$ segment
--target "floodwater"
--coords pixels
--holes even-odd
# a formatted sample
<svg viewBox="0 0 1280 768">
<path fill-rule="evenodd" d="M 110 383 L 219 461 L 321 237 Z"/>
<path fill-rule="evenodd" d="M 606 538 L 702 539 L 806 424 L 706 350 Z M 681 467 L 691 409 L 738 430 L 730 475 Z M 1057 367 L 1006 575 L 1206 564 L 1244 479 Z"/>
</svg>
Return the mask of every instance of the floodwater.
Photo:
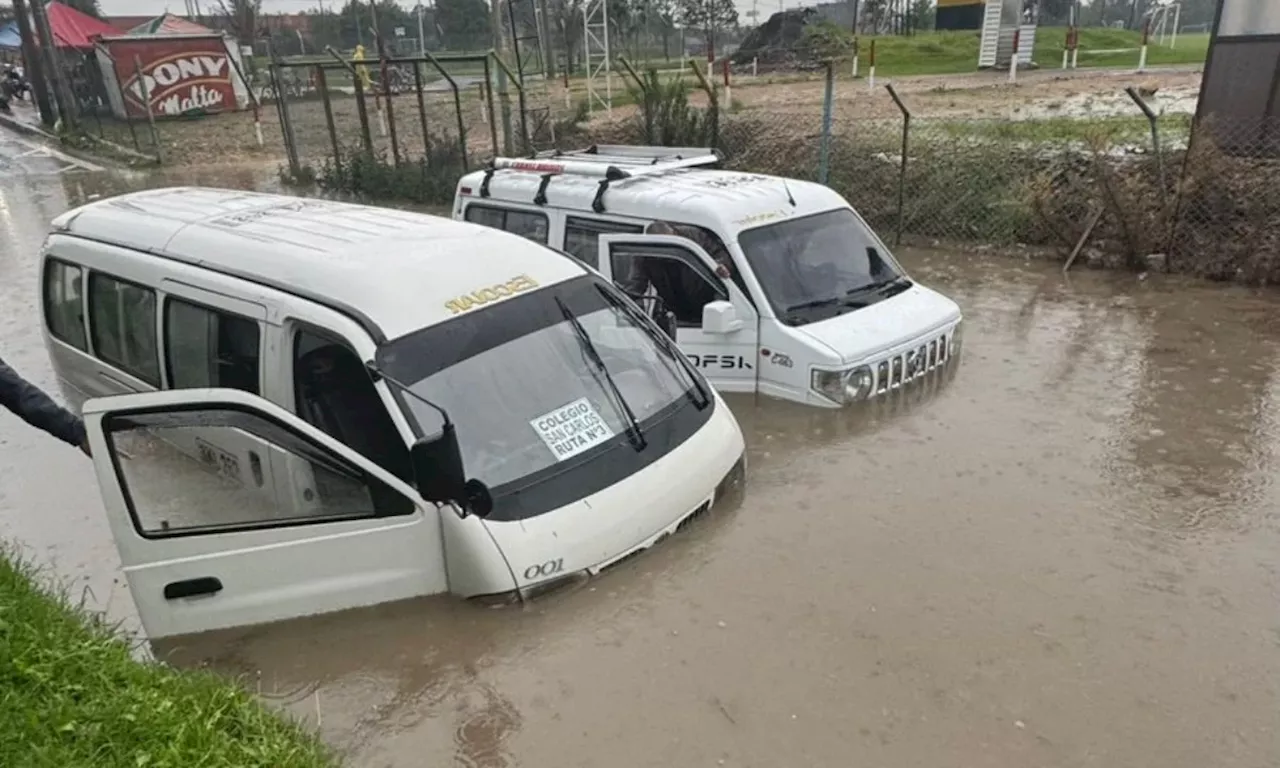
<svg viewBox="0 0 1280 768">
<path fill-rule="evenodd" d="M 312 725 L 360 766 L 967 766 L 1261 767 L 1280 765 L 1280 536 L 1276 362 L 1280 357 L 1280 295 L 1157 277 L 1081 272 L 1066 280 L 1052 265 L 970 255 L 911 253 L 903 257 L 915 276 L 958 299 L 966 314 L 964 351 L 953 377 L 874 408 L 835 414 L 742 397 L 730 401 L 748 436 L 750 477 L 743 502 L 579 588 L 525 605 L 494 609 L 438 598 L 179 641 L 155 650 L 178 664 L 206 664 L 235 676 Z M 131 612 L 85 458 L 0 413 L 0 534 L 16 538 L 117 617 Z M 88 196 L 158 181 L 77 172 L 0 178 L 0 286 L 9 309 L 0 323 L 0 354 L 41 385 L 53 386 L 38 331 L 35 255 L 49 218 Z M 181 178 L 233 186 L 270 184 L 271 171 Z"/>
</svg>

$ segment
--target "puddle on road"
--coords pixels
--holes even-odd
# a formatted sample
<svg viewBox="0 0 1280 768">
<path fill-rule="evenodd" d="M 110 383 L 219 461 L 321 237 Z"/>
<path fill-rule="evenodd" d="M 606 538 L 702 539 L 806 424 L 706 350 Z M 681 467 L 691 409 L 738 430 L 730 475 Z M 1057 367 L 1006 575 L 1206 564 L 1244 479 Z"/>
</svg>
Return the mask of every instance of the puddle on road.
<svg viewBox="0 0 1280 768">
<path fill-rule="evenodd" d="M 1280 296 L 1179 280 L 1084 272 L 1065 279 L 1049 264 L 913 252 L 903 257 L 916 276 L 959 300 L 967 315 L 963 354 L 953 378 L 860 412 L 830 413 L 740 396 L 730 400 L 750 442 L 750 481 L 745 501 L 578 589 L 520 607 L 493 610 L 437 598 L 176 642 L 156 650 L 179 664 L 207 664 L 233 675 L 313 725 L 361 766 L 718 765 L 1074 765 L 1254 766 L 1280 763 L 1280 605 L 1275 405 Z M 85 579 L 118 610 L 128 594 L 111 585 L 115 560 L 92 484 L 67 482 L 90 471 L 81 457 L 4 415 L 3 535 L 22 538 L 63 573 Z M 83 176 L 42 185 L 0 183 L 0 278 L 10 310 L 0 324 L 1 354 L 38 383 L 53 387 L 37 324 L 35 257 L 47 220 L 87 194 L 123 191 Z M 270 184 L 274 171 L 183 179 L 181 183 Z"/>
</svg>

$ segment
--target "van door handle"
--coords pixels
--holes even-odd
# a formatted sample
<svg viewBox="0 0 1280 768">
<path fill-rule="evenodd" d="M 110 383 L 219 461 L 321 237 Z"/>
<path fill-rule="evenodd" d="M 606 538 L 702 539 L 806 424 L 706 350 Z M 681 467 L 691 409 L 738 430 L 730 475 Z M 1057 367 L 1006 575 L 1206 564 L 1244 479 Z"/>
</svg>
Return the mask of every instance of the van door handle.
<svg viewBox="0 0 1280 768">
<path fill-rule="evenodd" d="M 166 600 L 171 600 L 204 595 L 211 595 L 220 592 L 223 588 L 222 582 L 217 577 L 203 577 L 169 583 L 164 588 L 163 594 Z"/>
</svg>

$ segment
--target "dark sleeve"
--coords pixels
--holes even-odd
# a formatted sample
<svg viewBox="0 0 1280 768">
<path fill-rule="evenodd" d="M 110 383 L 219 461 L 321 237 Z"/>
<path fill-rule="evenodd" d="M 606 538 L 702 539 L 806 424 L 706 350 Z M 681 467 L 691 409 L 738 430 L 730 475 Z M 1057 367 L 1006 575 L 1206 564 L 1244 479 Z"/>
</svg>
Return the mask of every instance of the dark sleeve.
<svg viewBox="0 0 1280 768">
<path fill-rule="evenodd" d="M 0 404 L 30 424 L 73 446 L 81 446 L 85 437 L 85 429 L 81 419 L 56 403 L 45 393 L 25 380 L 2 360 L 0 360 Z"/>
</svg>

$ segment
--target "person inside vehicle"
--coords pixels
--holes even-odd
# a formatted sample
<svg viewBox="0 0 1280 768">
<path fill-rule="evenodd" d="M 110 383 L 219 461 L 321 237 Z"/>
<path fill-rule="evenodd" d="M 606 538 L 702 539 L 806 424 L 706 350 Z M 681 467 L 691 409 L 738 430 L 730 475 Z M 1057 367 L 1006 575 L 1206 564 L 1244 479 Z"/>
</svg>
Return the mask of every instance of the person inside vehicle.
<svg viewBox="0 0 1280 768">
<path fill-rule="evenodd" d="M 653 256 L 642 256 L 635 259 L 629 275 L 619 282 L 623 290 L 634 297 L 644 295 L 650 286 L 668 309 L 675 313 L 677 322 L 684 326 L 696 326 L 702 324 L 702 308 L 712 301 L 724 298 L 716 288 L 699 274 L 677 260 Z M 716 263 L 716 275 L 723 279 L 730 279 L 733 274 L 729 253 L 716 237 L 695 226 L 662 221 L 656 221 L 645 228 L 645 235 L 665 235 L 685 238 L 699 244 Z"/>
<path fill-rule="evenodd" d="M 24 379 L 0 358 L 0 404 L 29 424 L 40 429 L 89 455 L 90 451 L 84 424 L 79 417 L 57 404 L 45 393 Z"/>
</svg>

